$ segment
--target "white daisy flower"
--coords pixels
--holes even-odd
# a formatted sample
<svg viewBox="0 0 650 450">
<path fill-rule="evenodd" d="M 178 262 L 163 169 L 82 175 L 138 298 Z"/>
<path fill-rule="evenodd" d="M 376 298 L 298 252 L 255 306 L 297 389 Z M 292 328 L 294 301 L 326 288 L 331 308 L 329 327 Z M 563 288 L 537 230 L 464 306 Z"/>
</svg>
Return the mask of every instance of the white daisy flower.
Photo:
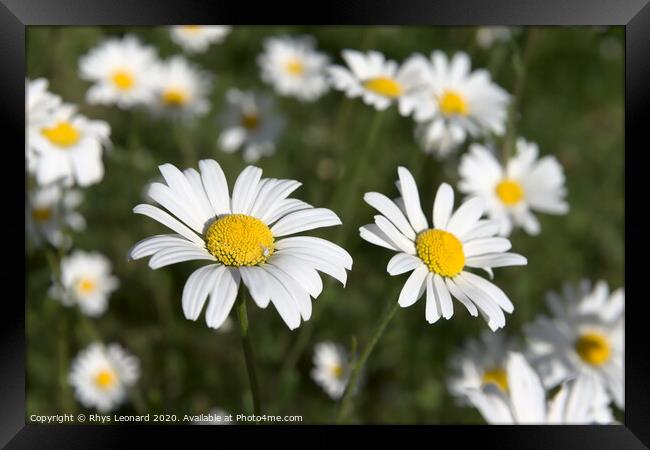
<svg viewBox="0 0 650 450">
<path fill-rule="evenodd" d="M 27 137 L 25 143 L 26 156 L 29 172 L 33 171 L 35 160 L 32 149 L 29 144 L 29 136 L 33 133 L 37 133 L 44 128 L 52 126 L 56 112 L 62 104 L 61 97 L 48 91 L 48 87 L 49 83 L 47 79 L 40 78 L 35 80 L 26 79 L 25 137 Z"/>
<path fill-rule="evenodd" d="M 414 91 L 409 95 L 410 99 L 405 104 L 405 113 L 412 113 L 415 121 L 425 123 L 416 129 L 416 134 L 420 139 L 426 152 L 436 153 L 442 158 L 466 140 L 467 136 L 478 137 L 491 133 L 502 135 L 505 131 L 505 124 L 507 116 L 507 107 L 510 97 L 508 93 L 491 81 L 490 73 L 483 69 L 470 72 L 471 63 L 468 55 L 463 52 L 456 53 L 450 62 L 444 52 L 434 51 L 429 62 L 423 55 L 417 55 L 411 58 L 425 66 L 426 84 L 423 89 Z"/>
<path fill-rule="evenodd" d="M 69 382 L 74 389 L 76 397 L 85 408 L 95 408 L 100 412 L 105 413 L 115 410 L 125 401 L 129 388 L 135 384 L 140 374 L 139 362 L 137 358 L 129 354 L 119 344 L 110 344 L 106 346 L 99 343 L 93 343 L 77 355 L 72 363 L 69 375 Z"/>
<path fill-rule="evenodd" d="M 271 156 L 275 151 L 276 147 L 275 142 L 285 127 L 285 119 L 275 111 L 275 105 L 273 97 L 251 91 L 241 91 L 237 89 L 229 89 L 226 94 L 227 109 L 220 119 L 223 129 L 218 138 L 218 144 L 224 152 L 229 153 L 242 149 L 244 161 L 248 163 L 254 163 L 264 156 Z"/>
<path fill-rule="evenodd" d="M 215 26 L 203 25 L 183 25 L 179 26 L 172 26 L 170 30 L 171 39 L 177 44 L 181 46 L 183 50 L 189 53 L 198 53 L 206 51 L 212 43 L 218 43 L 222 42 L 231 30 L 230 26 L 219 25 Z"/>
<path fill-rule="evenodd" d="M 454 370 L 453 375 L 448 378 L 447 385 L 451 394 L 457 398 L 461 404 L 467 401 L 467 389 L 479 389 L 486 384 L 492 384 L 504 391 L 508 391 L 508 380 L 505 365 L 507 353 L 517 348 L 515 341 L 507 337 L 504 332 L 489 332 L 485 329 L 481 334 L 479 339 L 472 339 L 467 342 L 463 350 L 451 358 L 451 365 Z"/>
<path fill-rule="evenodd" d="M 400 293 L 398 302 L 401 307 L 411 306 L 426 292 L 426 322 L 434 323 L 442 317 L 449 319 L 453 314 L 452 295 L 464 305 L 472 316 L 483 315 L 492 331 L 505 326 L 504 311 L 511 313 L 515 307 L 502 290 L 485 279 L 465 270 L 465 268 L 482 268 L 491 273 L 491 268 L 527 264 L 527 259 L 518 254 L 506 253 L 511 247 L 510 241 L 502 237 L 494 237 L 498 230 L 498 223 L 491 220 L 479 220 L 484 211 L 483 201 L 477 197 L 467 200 L 452 214 L 454 199 L 453 189 L 446 183 L 441 184 L 437 192 L 433 207 L 433 229 L 429 225 L 421 207 L 417 186 L 411 173 L 405 167 L 398 167 L 399 180 L 397 185 L 402 197 L 394 201 L 377 192 L 365 193 L 364 200 L 382 214 L 375 216 L 375 223 L 366 225 L 360 228 L 361 237 L 368 242 L 399 252 L 388 262 L 387 271 L 392 276 L 412 272 Z"/>
<path fill-rule="evenodd" d="M 46 242 L 56 247 L 67 248 L 71 245 L 72 241 L 69 235 L 64 232 L 64 228 L 68 228 L 74 231 L 82 231 L 86 224 L 85 219 L 76 210 L 83 198 L 83 194 L 77 190 L 64 190 L 59 186 L 55 184 L 40 188 L 37 188 L 29 193 L 29 200 L 26 206 L 26 223 L 31 242 L 38 247 L 42 246 Z"/>
<path fill-rule="evenodd" d="M 494 27 L 479 27 L 476 31 L 476 41 L 478 45 L 482 48 L 486 49 L 490 47 L 497 42 L 507 42 L 511 37 L 512 33 L 509 27 L 499 26 Z"/>
<path fill-rule="evenodd" d="M 540 233 L 540 224 L 533 211 L 554 214 L 566 214 L 570 208 L 564 199 L 566 194 L 565 179 L 562 167 L 554 156 L 548 155 L 538 159 L 538 146 L 519 137 L 516 143 L 516 155 L 509 160 L 504 168 L 487 148 L 479 144 L 472 144 L 467 154 L 463 155 L 459 167 L 460 181 L 458 187 L 460 191 L 466 194 L 480 196 L 485 202 L 488 216 L 500 223 L 500 234 L 506 236 L 510 234 L 514 226 L 521 227 L 529 234 L 536 235 Z"/>
<path fill-rule="evenodd" d="M 546 401 L 544 388 L 539 378 L 522 355 L 518 353 L 511 353 L 507 359 L 506 367 L 509 386 L 507 393 L 491 383 L 480 389 L 472 389 L 468 391 L 469 400 L 479 411 L 489 424 L 600 424 L 611 423 L 615 420 L 609 407 L 609 399 L 600 385 L 592 376 L 585 374 L 565 382 L 558 393 L 550 401 Z"/>
<path fill-rule="evenodd" d="M 609 393 L 618 407 L 624 409 L 624 290 L 621 288 L 611 293 L 606 282 L 600 280 L 591 290 L 591 284 L 584 280 L 576 290 L 566 283 L 562 297 L 555 293 L 550 293 L 547 298 L 547 304 L 552 313 L 552 318 L 543 316 L 524 328 L 531 347 L 531 360 L 538 369 L 546 387 L 554 387 L 562 381 L 579 373 L 586 372 L 594 374 Z"/>
<path fill-rule="evenodd" d="M 235 423 L 232 419 L 232 415 L 225 410 L 221 408 L 215 407 L 210 410 L 207 415 L 202 413 L 201 418 L 202 419 L 192 422 L 196 425 L 231 425 Z"/>
<path fill-rule="evenodd" d="M 61 279 L 50 288 L 50 296 L 60 301 L 66 306 L 78 305 L 82 313 L 92 317 L 96 317 L 106 312 L 109 295 L 119 287 L 119 280 L 111 274 L 112 268 L 110 261 L 104 256 L 96 252 L 87 252 L 76 250 L 61 261 Z"/>
<path fill-rule="evenodd" d="M 91 120 L 77 113 L 75 107 L 68 104 L 63 104 L 54 112 L 50 123 L 40 128 L 31 128 L 28 138 L 32 161 L 28 166 L 34 174 L 39 185 L 45 185 L 61 180 L 65 186 L 71 186 L 75 182 L 83 188 L 101 181 L 104 175 L 104 168 L 102 160 L 102 154 L 103 148 L 109 146 L 110 127 L 107 122 L 99 120 Z"/>
<path fill-rule="evenodd" d="M 398 102 L 398 107 L 400 115 L 406 115 L 415 108 L 415 102 L 417 97 L 414 93 L 420 91 L 426 81 L 426 65 L 421 58 L 410 58 L 400 67 L 395 61 L 387 60 L 384 55 L 376 51 L 371 51 L 364 53 L 353 50 L 342 50 L 342 56 L 348 67 L 335 65 L 328 68 L 332 86 L 338 90 L 344 91 L 348 98 L 362 97 L 364 103 L 373 106 L 378 110 L 385 110 L 394 102 Z"/>
<path fill-rule="evenodd" d="M 133 209 L 135 213 L 148 216 L 173 230 L 176 234 L 157 235 L 140 241 L 129 251 L 129 258 L 136 259 L 151 256 L 149 266 L 154 269 L 189 260 L 209 261 L 208 265 L 196 270 L 189 278 L 182 293 L 182 307 L 186 318 L 196 321 L 207 302 L 205 318 L 208 327 L 218 329 L 226 319 L 236 299 L 242 280 L 254 301 L 260 308 L 266 308 L 271 302 L 289 328 L 294 329 L 310 318 L 312 307 L 310 297 L 316 298 L 322 292 L 322 282 L 317 270 L 326 273 L 345 284 L 347 278 L 346 269 L 351 269 L 352 259 L 344 249 L 324 239 L 304 236 L 285 237 L 299 232 L 341 224 L 336 214 L 326 208 L 314 208 L 305 202 L 287 197 L 302 184 L 293 180 L 261 178 L 262 170 L 252 166 L 246 167 L 237 178 L 231 196 L 223 170 L 215 160 L 201 160 L 199 164 L 200 172 L 190 168 L 182 172 L 170 163 L 159 167 L 167 184 L 153 183 L 148 195 L 172 214 L 152 205 L 140 204 Z"/>
<path fill-rule="evenodd" d="M 311 372 L 312 379 L 319 385 L 320 385 L 330 398 L 337 400 L 343 395 L 350 376 L 350 368 L 346 351 L 342 346 L 329 342 L 322 342 L 315 346 L 313 359 L 314 367 Z"/>
<path fill-rule="evenodd" d="M 146 104 L 152 101 L 154 95 L 151 83 L 151 70 L 157 64 L 157 55 L 154 47 L 142 45 L 138 38 L 132 35 L 127 35 L 122 38 L 111 38 L 106 40 L 87 54 L 81 57 L 79 64 L 81 78 L 96 83 L 86 92 L 86 101 L 91 104 L 116 105 L 121 108 L 126 109 L 139 104 Z"/>
<path fill-rule="evenodd" d="M 264 41 L 264 52 L 258 56 L 258 63 L 261 68 L 261 76 L 262 80 L 274 86 L 275 90 L 281 95 L 295 97 L 302 101 L 315 101 L 329 90 L 329 84 L 325 73 L 325 69 L 329 62 L 329 57 L 315 50 L 315 40 L 310 35 L 302 37 L 289 37 L 269 38 Z"/>
<path fill-rule="evenodd" d="M 151 76 L 151 82 L 154 87 L 155 95 L 154 110 L 166 114 L 188 118 L 203 116 L 210 111 L 209 95 L 212 87 L 212 79 L 211 75 L 203 71 L 182 56 L 177 55 L 164 62 L 157 65 Z"/>
</svg>

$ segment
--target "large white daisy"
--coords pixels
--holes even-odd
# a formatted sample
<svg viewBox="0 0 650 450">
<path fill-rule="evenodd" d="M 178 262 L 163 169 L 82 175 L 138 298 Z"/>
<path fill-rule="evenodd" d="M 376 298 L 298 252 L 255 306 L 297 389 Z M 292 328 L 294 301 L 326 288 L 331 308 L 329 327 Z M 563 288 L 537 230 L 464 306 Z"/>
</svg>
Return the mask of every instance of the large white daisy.
<svg viewBox="0 0 650 450">
<path fill-rule="evenodd" d="M 71 254 L 63 258 L 61 262 L 61 278 L 51 288 L 49 294 L 66 306 L 78 306 L 82 313 L 92 317 L 96 317 L 106 312 L 109 296 L 119 287 L 119 280 L 112 273 L 112 265 L 106 257 L 96 252 L 87 252 L 76 250 Z"/>
<path fill-rule="evenodd" d="M 361 237 L 371 243 L 398 252 L 389 262 L 387 268 L 389 274 L 393 276 L 412 272 L 401 291 L 398 301 L 401 307 L 411 306 L 426 292 L 426 321 L 434 323 L 442 317 L 449 319 L 453 314 L 452 295 L 464 305 L 473 317 L 480 312 L 492 330 L 504 327 L 506 322 L 504 312 L 512 313 L 514 306 L 502 290 L 487 280 L 464 269 L 469 268 L 482 268 L 491 272 L 491 268 L 527 264 L 526 257 L 512 253 L 506 253 L 511 247 L 510 241 L 502 237 L 494 237 L 498 230 L 498 222 L 480 219 L 484 211 L 483 201 L 477 197 L 467 200 L 452 215 L 454 199 L 453 189 L 445 182 L 439 187 L 434 202 L 431 229 L 421 207 L 417 186 L 411 173 L 405 167 L 398 167 L 399 180 L 397 185 L 402 197 L 393 202 L 383 194 L 375 192 L 365 193 L 364 200 L 382 214 L 375 216 L 375 223 L 366 225 L 360 228 Z"/>
<path fill-rule="evenodd" d="M 199 164 L 200 172 L 190 168 L 182 172 L 169 163 L 159 167 L 167 184 L 153 183 L 148 195 L 170 212 L 148 204 L 137 205 L 133 212 L 148 216 L 173 230 L 176 234 L 157 235 L 140 241 L 129 252 L 130 258 L 135 259 L 151 256 L 149 266 L 154 269 L 189 260 L 205 260 L 209 264 L 197 270 L 189 277 L 182 294 L 182 307 L 186 318 L 196 321 L 207 301 L 205 319 L 208 326 L 216 329 L 222 325 L 232 308 L 242 280 L 257 305 L 265 309 L 271 302 L 289 328 L 294 329 L 310 318 L 312 307 L 310 296 L 316 299 L 322 290 L 322 282 L 317 270 L 326 273 L 345 284 L 347 278 L 346 269 L 351 269 L 352 259 L 344 249 L 324 239 L 304 236 L 284 237 L 304 231 L 341 224 L 339 218 L 329 209 L 313 207 L 305 202 L 287 197 L 302 184 L 293 180 L 261 178 L 262 170 L 252 166 L 246 167 L 237 178 L 231 196 L 223 170 L 215 160 L 201 160 Z"/>
<path fill-rule="evenodd" d="M 491 332 L 484 330 L 481 334 L 479 339 L 469 339 L 462 351 L 452 357 L 450 364 L 454 372 L 447 380 L 447 385 L 450 393 L 458 399 L 460 403 L 465 403 L 467 399 L 467 389 L 479 389 L 486 384 L 492 384 L 504 391 L 508 391 L 508 380 L 505 366 L 507 353 L 517 348 L 516 342 L 512 339 L 507 337 L 503 331 Z"/>
<path fill-rule="evenodd" d="M 151 71 L 157 63 L 157 54 L 154 47 L 142 45 L 138 38 L 132 35 L 127 35 L 122 38 L 109 38 L 85 55 L 79 61 L 80 77 L 94 83 L 86 94 L 87 103 L 108 105 L 115 104 L 121 108 L 129 108 L 139 104 L 146 104 L 152 101 L 154 96 L 153 87 L 151 83 Z"/>
<path fill-rule="evenodd" d="M 539 377 L 520 353 L 512 353 L 507 357 L 506 368 L 509 385 L 507 392 L 491 384 L 487 385 L 480 389 L 472 389 L 468 391 L 469 400 L 479 411 L 489 424 L 597 424 L 612 423 L 614 419 L 609 406 L 609 399 L 599 382 L 591 375 L 585 374 L 565 382 L 557 394 L 547 402 L 544 388 Z"/>
<path fill-rule="evenodd" d="M 344 92 L 348 98 L 362 97 L 364 103 L 373 106 L 378 110 L 383 110 L 389 107 L 393 102 L 397 102 L 400 114 L 406 115 L 415 108 L 415 104 L 418 96 L 414 93 L 420 91 L 426 81 L 426 65 L 421 58 L 409 58 L 401 67 L 395 61 L 387 60 L 384 55 L 376 51 L 371 51 L 364 53 L 353 50 L 343 50 L 341 55 L 348 67 L 334 65 L 329 67 L 328 71 L 333 87 Z"/>
<path fill-rule="evenodd" d="M 198 53 L 206 51 L 212 43 L 221 43 L 231 31 L 231 26 L 219 25 L 181 25 L 179 26 L 172 26 L 170 30 L 171 39 L 177 44 L 181 46 L 183 50 L 189 53 Z"/>
<path fill-rule="evenodd" d="M 261 76 L 262 80 L 274 86 L 275 90 L 281 95 L 295 97 L 303 101 L 314 101 L 328 91 L 329 85 L 325 72 L 325 67 L 329 64 L 329 59 L 326 55 L 315 50 L 315 39 L 309 36 L 301 37 L 279 37 L 267 38 L 264 43 L 264 52 L 258 56 L 258 63 L 261 68 Z"/>
<path fill-rule="evenodd" d="M 72 363 L 69 375 L 69 381 L 74 389 L 76 397 L 85 408 L 95 408 L 100 412 L 105 413 L 115 410 L 125 401 L 129 388 L 135 384 L 140 374 L 139 362 L 137 358 L 129 354 L 119 344 L 110 344 L 106 346 L 99 343 L 93 343 L 77 355 Z"/>
<path fill-rule="evenodd" d="M 91 120 L 77 113 L 74 106 L 67 104 L 63 104 L 52 113 L 51 121 L 39 128 L 35 127 L 30 127 L 28 138 L 28 144 L 31 150 L 29 156 L 32 160 L 28 165 L 29 170 L 34 173 L 39 186 L 62 180 L 64 185 L 69 186 L 75 182 L 82 187 L 86 187 L 102 180 L 104 173 L 102 158 L 103 148 L 109 145 L 110 127 L 107 122 L 99 120 Z"/>
<path fill-rule="evenodd" d="M 153 71 L 151 81 L 154 87 L 155 99 L 153 106 L 156 111 L 175 117 L 193 118 L 199 116 L 203 116 L 209 112 L 210 107 L 209 96 L 212 85 L 212 76 L 205 72 L 182 56 L 176 55 L 157 65 Z"/>
<path fill-rule="evenodd" d="M 344 348 L 340 345 L 330 342 L 322 342 L 315 345 L 313 360 L 314 366 L 311 372 L 311 376 L 316 383 L 321 386 L 330 398 L 337 400 L 343 395 L 350 376 L 350 367 L 347 354 Z"/>
<path fill-rule="evenodd" d="M 500 234 L 507 236 L 511 233 L 513 226 L 522 227 L 528 234 L 537 235 L 540 231 L 540 224 L 532 211 L 537 211 L 552 214 L 566 214 L 570 208 L 564 199 L 566 194 L 565 179 L 562 167 L 554 156 L 548 155 L 538 159 L 538 146 L 519 137 L 516 143 L 516 155 L 509 160 L 504 168 L 487 148 L 479 144 L 472 144 L 467 154 L 463 155 L 459 168 L 460 180 L 458 187 L 461 192 L 482 197 L 485 202 L 488 216 L 500 222 Z"/>
<path fill-rule="evenodd" d="M 232 153 L 242 149 L 244 162 L 251 163 L 258 161 L 261 157 L 270 156 L 275 152 L 276 147 L 275 143 L 285 126 L 285 118 L 276 112 L 274 98 L 268 95 L 250 91 L 243 91 L 236 89 L 229 89 L 226 94 L 227 107 L 220 119 L 223 129 L 218 138 L 218 143 L 223 152 Z"/>
<path fill-rule="evenodd" d="M 77 232 L 84 229 L 86 224 L 84 217 L 75 210 L 83 199 L 83 194 L 77 190 L 63 190 L 57 183 L 48 186 L 39 188 L 29 192 L 29 198 L 26 208 L 26 223 L 31 243 L 38 247 L 46 242 L 56 247 L 67 248 L 71 245 L 72 241 L 69 235 L 64 232 L 65 227 Z"/>
<path fill-rule="evenodd" d="M 606 388 L 619 408 L 624 409 L 624 290 L 621 288 L 611 293 L 606 282 L 600 280 L 592 289 L 589 281 L 584 281 L 575 289 L 566 283 L 562 296 L 552 292 L 548 295 L 547 304 L 552 314 L 551 318 L 543 316 L 524 328 L 530 344 L 532 361 L 538 369 L 546 386 L 551 387 L 555 386 L 567 378 L 582 372 L 593 373 Z"/>
<path fill-rule="evenodd" d="M 435 153 L 439 156 L 444 156 L 464 142 L 468 136 L 477 137 L 491 133 L 502 135 L 505 131 L 505 123 L 507 116 L 507 107 L 510 97 L 508 93 L 491 81 L 490 73 L 483 69 L 470 72 L 471 63 L 468 55 L 463 52 L 456 53 L 450 61 L 442 51 L 434 51 L 429 61 L 421 55 L 417 55 L 412 58 L 421 62 L 426 68 L 426 86 L 421 90 L 416 90 L 411 93 L 412 101 L 405 103 L 406 113 L 412 113 L 415 120 L 422 123 L 416 130 L 416 134 L 423 144 L 425 151 Z"/>
</svg>

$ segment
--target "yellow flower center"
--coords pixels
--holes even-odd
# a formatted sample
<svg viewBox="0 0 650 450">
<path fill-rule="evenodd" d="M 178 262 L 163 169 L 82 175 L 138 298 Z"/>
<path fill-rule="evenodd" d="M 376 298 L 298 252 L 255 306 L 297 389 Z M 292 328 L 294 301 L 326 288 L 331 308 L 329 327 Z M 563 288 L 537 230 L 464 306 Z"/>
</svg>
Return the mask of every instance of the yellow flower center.
<svg viewBox="0 0 650 450">
<path fill-rule="evenodd" d="M 187 103 L 188 99 L 188 95 L 186 91 L 182 89 L 176 88 L 171 88 L 164 91 L 162 95 L 162 100 L 165 105 L 172 107 L 176 107 L 181 106 Z"/>
<path fill-rule="evenodd" d="M 253 130 L 257 128 L 258 127 L 260 122 L 260 118 L 258 114 L 256 113 L 244 113 L 241 118 L 242 124 L 245 128 L 249 130 Z"/>
<path fill-rule="evenodd" d="M 82 277 L 77 283 L 76 287 L 78 292 L 83 295 L 88 295 L 95 291 L 97 285 L 96 284 L 95 280 L 86 277 Z"/>
<path fill-rule="evenodd" d="M 594 366 L 599 366 L 608 361 L 611 353 L 611 348 L 606 338 L 602 334 L 591 332 L 582 335 L 575 343 L 575 350 L 583 361 Z"/>
<path fill-rule="evenodd" d="M 305 70 L 304 64 L 300 60 L 296 58 L 291 58 L 286 62 L 285 67 L 287 72 L 291 75 L 295 76 L 299 76 L 303 74 Z"/>
<path fill-rule="evenodd" d="M 400 96 L 402 93 L 402 86 L 395 80 L 391 78 L 387 77 L 377 77 L 368 80 L 364 82 L 364 87 L 369 90 L 381 95 L 392 98 Z"/>
<path fill-rule="evenodd" d="M 53 127 L 42 129 L 42 134 L 54 145 L 65 148 L 75 145 L 78 141 L 80 137 L 79 131 L 70 123 L 64 120 Z"/>
<path fill-rule="evenodd" d="M 415 243 L 418 257 L 426 264 L 431 272 L 434 272 L 444 277 L 453 277 L 461 272 L 464 266 L 465 258 L 461 241 L 452 234 L 443 230 L 435 229 L 427 229 L 417 235 Z"/>
<path fill-rule="evenodd" d="M 469 109 L 465 99 L 460 93 L 450 90 L 446 90 L 439 99 L 439 106 L 442 113 L 447 116 L 458 115 L 465 116 L 469 114 Z"/>
<path fill-rule="evenodd" d="M 205 234 L 208 251 L 223 264 L 229 266 L 253 266 L 264 262 L 274 253 L 274 238 L 268 226 L 258 219 L 244 214 L 231 214 L 219 218 L 212 223 Z"/>
<path fill-rule="evenodd" d="M 41 207 L 43 208 L 34 208 L 32 211 L 32 217 L 35 221 L 40 222 L 45 222 L 51 219 L 53 215 L 53 212 L 51 208 L 45 207 Z"/>
<path fill-rule="evenodd" d="M 115 85 L 119 90 L 126 91 L 131 89 L 135 85 L 135 80 L 131 72 L 124 70 L 117 70 L 112 74 L 111 79 Z"/>
<path fill-rule="evenodd" d="M 496 368 L 487 370 L 483 373 L 482 380 L 482 385 L 490 384 L 490 383 L 495 385 L 505 392 L 508 390 L 508 382 L 507 375 L 506 371 L 502 368 Z"/>
<path fill-rule="evenodd" d="M 341 377 L 343 374 L 343 367 L 339 364 L 332 366 L 331 369 L 332 375 L 336 378 L 341 378 Z"/>
<path fill-rule="evenodd" d="M 197 33 L 200 31 L 201 27 L 202 26 L 196 25 L 183 25 L 185 26 L 181 26 L 181 29 L 189 33 Z"/>
<path fill-rule="evenodd" d="M 520 183 L 514 180 L 509 179 L 505 179 L 497 184 L 496 189 L 496 193 L 502 203 L 508 206 L 512 206 L 516 204 L 522 200 L 524 196 L 524 192 L 523 188 Z"/>
<path fill-rule="evenodd" d="M 103 389 L 107 389 L 113 386 L 117 381 L 117 377 L 114 371 L 110 368 L 106 368 L 97 373 L 94 378 L 95 384 L 99 387 Z"/>
</svg>

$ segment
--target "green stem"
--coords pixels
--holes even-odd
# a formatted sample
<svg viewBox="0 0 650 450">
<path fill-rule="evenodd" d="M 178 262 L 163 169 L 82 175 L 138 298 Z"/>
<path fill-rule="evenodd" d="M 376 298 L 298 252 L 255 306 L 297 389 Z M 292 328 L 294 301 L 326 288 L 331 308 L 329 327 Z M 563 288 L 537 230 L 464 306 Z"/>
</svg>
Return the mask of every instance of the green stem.
<svg viewBox="0 0 650 450">
<path fill-rule="evenodd" d="M 339 423 L 346 418 L 350 411 L 352 404 L 352 397 L 354 393 L 359 376 L 368 359 L 374 348 L 383 334 L 387 326 L 399 308 L 399 304 L 393 298 L 391 306 L 386 310 L 377 327 L 371 339 L 366 346 L 361 354 L 360 358 L 355 362 L 352 372 L 341 401 L 336 422 Z"/>
<path fill-rule="evenodd" d="M 240 288 L 239 295 L 237 301 L 237 313 L 243 349 L 253 403 L 253 411 L 256 416 L 261 415 L 261 411 L 257 378 L 254 364 L 254 360 L 249 333 L 249 325 L 246 306 L 246 296 L 244 288 Z"/>
</svg>

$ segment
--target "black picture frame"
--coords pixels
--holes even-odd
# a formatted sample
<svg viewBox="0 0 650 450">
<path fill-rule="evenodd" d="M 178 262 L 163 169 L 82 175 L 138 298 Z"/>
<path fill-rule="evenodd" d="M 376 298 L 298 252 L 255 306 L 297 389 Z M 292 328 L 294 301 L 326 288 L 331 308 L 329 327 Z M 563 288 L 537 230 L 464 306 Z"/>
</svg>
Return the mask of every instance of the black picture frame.
<svg viewBox="0 0 650 450">
<path fill-rule="evenodd" d="M 0 0 L 0 46 L 2 99 L 0 106 L 4 135 L 13 134 L 15 145 L 6 147 L 5 154 L 14 154 L 15 160 L 4 160 L 8 195 L 3 197 L 17 223 L 23 218 L 24 203 L 17 191 L 17 181 L 25 182 L 23 170 L 17 169 L 24 162 L 18 148 L 24 139 L 25 42 L 26 25 L 160 25 L 180 23 L 208 23 L 249 24 L 257 22 L 290 24 L 294 23 L 400 25 L 623 25 L 625 29 L 625 244 L 626 256 L 625 289 L 631 301 L 627 304 L 625 377 L 626 407 L 624 425 L 600 426 L 479 426 L 397 427 L 372 427 L 372 435 L 381 437 L 391 431 L 422 434 L 421 438 L 436 437 L 434 443 L 478 441 L 483 446 L 502 448 L 646 448 L 650 443 L 650 355 L 643 305 L 648 301 L 641 288 L 643 264 L 639 264 L 647 239 L 643 219 L 644 169 L 641 155 L 648 151 L 650 98 L 650 7 L 647 0 L 506 0 L 495 1 L 467 0 L 408 0 L 397 2 L 386 0 L 342 0 L 310 3 L 307 7 L 288 2 L 258 2 L 254 3 L 187 0 Z M 16 294 L 5 294 L 0 321 L 0 445 L 8 444 L 8 448 L 108 448 L 133 446 L 129 433 L 136 431 L 144 440 L 169 442 L 172 433 L 188 433 L 190 426 L 98 426 L 25 424 L 25 311 Z M 291 436 L 294 441 L 315 430 L 313 426 L 290 427 L 262 427 L 273 434 Z M 191 433 L 220 433 L 224 435 L 249 433 L 251 426 L 235 427 L 191 427 Z M 4 267 L 5 280 L 16 281 L 25 276 L 24 269 L 12 257 Z M 25 224 L 16 223 L 8 226 L 10 234 Z"/>
</svg>

